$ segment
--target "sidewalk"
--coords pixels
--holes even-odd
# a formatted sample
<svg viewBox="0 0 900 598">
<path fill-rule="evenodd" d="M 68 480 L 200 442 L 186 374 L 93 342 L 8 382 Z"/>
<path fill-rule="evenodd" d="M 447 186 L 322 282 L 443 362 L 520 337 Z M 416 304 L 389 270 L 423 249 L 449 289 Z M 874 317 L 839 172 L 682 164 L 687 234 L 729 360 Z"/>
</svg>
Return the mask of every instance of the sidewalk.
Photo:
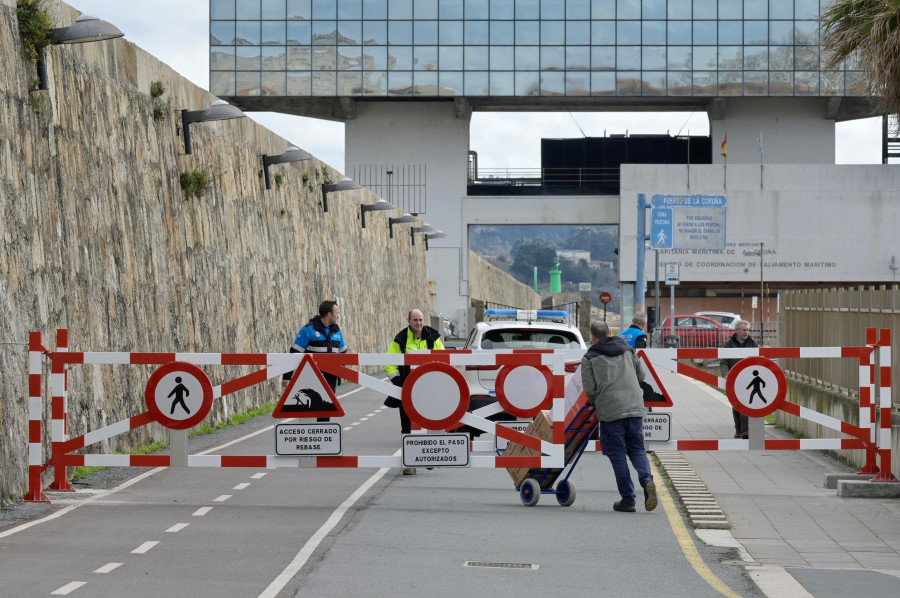
<svg viewBox="0 0 900 598">
<path fill-rule="evenodd" d="M 825 473 L 852 473 L 851 468 L 817 451 L 682 451 L 683 456 L 706 485 L 731 524 L 731 534 L 743 548 L 741 552 L 751 575 L 767 596 L 780 598 L 795 597 L 836 598 L 856 594 L 876 596 L 898 595 L 900 584 L 900 499 L 838 498 L 836 491 L 824 488 Z M 734 432 L 731 408 L 724 394 L 702 383 L 658 368 L 658 374 L 673 400 L 672 417 L 672 439 L 731 439 Z M 773 426 L 766 426 L 766 437 L 793 437 Z M 713 544 L 722 533 L 701 534 L 697 533 Z M 732 541 L 726 532 L 722 546 Z"/>
</svg>

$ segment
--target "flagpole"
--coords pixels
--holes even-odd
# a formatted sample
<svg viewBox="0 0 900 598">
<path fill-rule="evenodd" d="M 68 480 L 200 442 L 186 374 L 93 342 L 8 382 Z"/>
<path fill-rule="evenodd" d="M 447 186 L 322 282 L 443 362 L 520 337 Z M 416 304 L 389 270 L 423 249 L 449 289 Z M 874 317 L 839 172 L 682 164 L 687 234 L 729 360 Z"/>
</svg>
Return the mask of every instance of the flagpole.
<svg viewBox="0 0 900 598">
<path fill-rule="evenodd" d="M 687 189 L 690 189 L 690 140 L 691 142 L 690 136 L 690 132 L 688 129 L 687 150 Z"/>
<path fill-rule="evenodd" d="M 721 145 L 722 150 L 721 154 L 724 158 L 724 164 L 723 187 L 727 190 L 727 131 L 726 129 L 723 141 Z"/>
<path fill-rule="evenodd" d="M 763 162 L 763 133 L 761 129 L 760 132 L 758 142 L 758 146 L 760 158 L 760 186 L 762 190 L 764 188 L 763 181 L 763 173 L 764 169 Z"/>
</svg>

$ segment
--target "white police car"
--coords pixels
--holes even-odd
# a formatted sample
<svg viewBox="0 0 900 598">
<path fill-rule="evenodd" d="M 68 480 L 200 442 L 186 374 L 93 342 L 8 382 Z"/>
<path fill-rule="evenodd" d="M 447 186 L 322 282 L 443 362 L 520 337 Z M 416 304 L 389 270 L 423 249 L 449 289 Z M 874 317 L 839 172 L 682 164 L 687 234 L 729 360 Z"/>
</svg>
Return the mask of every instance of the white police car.
<svg viewBox="0 0 900 598">
<path fill-rule="evenodd" d="M 570 317 L 567 311 L 548 310 L 488 309 L 484 314 L 484 321 L 476 324 L 462 349 L 476 351 L 488 351 L 502 349 L 568 349 L 585 351 L 587 347 L 578 328 L 570 324 Z M 501 366 L 465 366 L 464 375 L 469 385 L 470 397 L 470 412 L 496 402 L 495 384 Z M 494 421 L 507 421 L 516 419 L 507 413 L 501 412 L 488 418 Z M 580 364 L 580 357 L 566 364 L 567 376 L 571 375 Z M 476 436 L 481 432 L 467 427 L 465 430 Z"/>
</svg>

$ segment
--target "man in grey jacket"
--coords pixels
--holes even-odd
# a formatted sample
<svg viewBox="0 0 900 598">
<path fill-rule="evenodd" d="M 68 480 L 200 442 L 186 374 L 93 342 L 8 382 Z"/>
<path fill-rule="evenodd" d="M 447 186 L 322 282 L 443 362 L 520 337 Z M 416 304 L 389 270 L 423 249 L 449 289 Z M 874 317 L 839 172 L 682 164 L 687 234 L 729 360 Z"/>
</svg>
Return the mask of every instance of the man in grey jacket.
<svg viewBox="0 0 900 598">
<path fill-rule="evenodd" d="M 600 423 L 600 443 L 603 452 L 611 461 L 621 499 L 613 504 L 614 511 L 635 512 L 636 499 L 628 463 L 629 458 L 638 475 L 639 481 L 644 491 L 644 505 L 647 512 L 655 509 L 658 503 L 655 486 L 643 443 L 643 416 L 647 413 L 643 403 L 643 393 L 639 384 L 644 375 L 639 359 L 632 348 L 622 339 L 611 335 L 606 322 L 596 321 L 591 325 L 591 344 L 582 361 L 582 377 L 583 387 L 589 401 L 595 407 Z"/>
</svg>

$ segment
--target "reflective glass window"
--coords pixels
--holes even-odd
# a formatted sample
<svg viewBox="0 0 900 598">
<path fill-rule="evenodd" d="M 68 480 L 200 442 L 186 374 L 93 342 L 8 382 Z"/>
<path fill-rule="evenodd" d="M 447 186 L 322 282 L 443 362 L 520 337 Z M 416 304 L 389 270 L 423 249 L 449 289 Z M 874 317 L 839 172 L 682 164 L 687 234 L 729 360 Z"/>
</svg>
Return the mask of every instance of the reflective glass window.
<svg viewBox="0 0 900 598">
<path fill-rule="evenodd" d="M 285 0 L 261 0 L 261 19 L 277 19 L 284 20 L 286 17 L 286 5 Z"/>
<path fill-rule="evenodd" d="M 794 60 L 794 50 L 793 46 L 769 46 L 769 69 L 772 71 L 792 71 Z"/>
<path fill-rule="evenodd" d="M 591 95 L 615 95 L 615 72 L 595 72 L 591 74 Z"/>
<path fill-rule="evenodd" d="M 387 19 L 387 0 L 363 0 L 363 19 Z"/>
<path fill-rule="evenodd" d="M 498 46 L 490 48 L 490 70 L 507 70 L 511 71 L 515 69 L 514 48 L 511 46 Z"/>
<path fill-rule="evenodd" d="M 566 95 L 575 96 L 585 96 L 590 94 L 590 72 L 567 72 L 565 80 L 566 88 Z"/>
<path fill-rule="evenodd" d="M 313 19 L 336 19 L 337 15 L 336 0 L 313 0 L 312 8 L 313 10 Z"/>
<path fill-rule="evenodd" d="M 388 70 L 387 53 L 387 48 L 383 46 L 363 46 L 363 68 L 367 70 Z"/>
<path fill-rule="evenodd" d="M 592 69 L 615 69 L 615 46 L 593 46 L 591 49 L 591 65 Z"/>
<path fill-rule="evenodd" d="M 793 21 L 769 21 L 769 34 L 770 44 L 793 44 L 794 40 L 793 35 L 794 28 L 793 25 Z"/>
<path fill-rule="evenodd" d="M 795 69 L 799 71 L 819 70 L 819 60 L 820 56 L 818 47 L 812 46 L 798 46 L 794 48 L 795 56 Z"/>
<path fill-rule="evenodd" d="M 623 96 L 640 95 L 640 73 L 636 72 L 621 72 L 617 73 L 616 82 L 617 89 L 616 90 L 617 95 Z"/>
<path fill-rule="evenodd" d="M 463 79 L 463 74 L 460 72 L 449 72 L 441 70 L 439 74 L 440 95 L 462 95 L 464 90 Z"/>
<path fill-rule="evenodd" d="M 756 71 L 761 70 L 768 70 L 768 46 L 745 46 L 743 50 L 744 62 L 744 69 Z"/>
<path fill-rule="evenodd" d="M 439 43 L 443 45 L 461 45 L 463 42 L 463 21 L 441 21 L 439 24 Z"/>
<path fill-rule="evenodd" d="M 791 19 L 794 17 L 793 8 L 793 1 L 777 0 L 769 0 L 769 19 Z"/>
<path fill-rule="evenodd" d="M 644 70 L 662 70 L 666 68 L 666 46 L 644 46 L 642 50 L 641 68 Z"/>
<path fill-rule="evenodd" d="M 462 71 L 463 67 L 463 50 L 462 46 L 439 46 L 439 66 L 442 71 L 445 70 Z"/>
<path fill-rule="evenodd" d="M 310 20 L 312 18 L 311 9 L 311 0 L 287 0 L 287 19 L 291 20 L 298 19 Z M 290 80 L 288 84 L 290 87 Z"/>
<path fill-rule="evenodd" d="M 388 74 L 388 95 L 403 96 L 411 95 L 412 91 L 412 73 L 404 71 L 390 71 Z"/>
<path fill-rule="evenodd" d="M 753 96 L 760 96 L 768 94 L 768 72 L 743 72 L 743 91 L 744 95 Z"/>
<path fill-rule="evenodd" d="M 210 5 L 210 19 L 235 19 L 235 0 L 211 0 Z"/>
<path fill-rule="evenodd" d="M 415 19 L 438 19 L 438 5 L 437 0 L 416 0 L 414 3 L 414 15 Z"/>
<path fill-rule="evenodd" d="M 354 72 L 339 72 L 337 75 L 337 93 L 340 95 L 355 95 L 361 93 L 362 89 L 362 74 L 358 72 Z"/>
<path fill-rule="evenodd" d="M 718 0 L 718 19 L 743 19 L 743 13 L 742 9 L 743 0 Z"/>
<path fill-rule="evenodd" d="M 484 45 L 488 44 L 490 40 L 489 31 L 489 21 L 465 21 L 464 30 L 464 36 L 465 44 L 470 45 Z"/>
<path fill-rule="evenodd" d="M 464 67 L 466 71 L 489 70 L 489 52 L 487 46 L 464 46 Z"/>
<path fill-rule="evenodd" d="M 591 9 L 592 19 L 615 19 L 616 0 L 591 0 Z"/>
<path fill-rule="evenodd" d="M 641 50 L 640 46 L 617 46 L 617 70 L 640 70 Z"/>
<path fill-rule="evenodd" d="M 511 96 L 515 95 L 514 73 L 510 71 L 511 72 L 490 72 L 490 95 L 501 96 Z"/>
<path fill-rule="evenodd" d="M 591 44 L 594 45 L 615 44 L 616 35 L 615 26 L 615 21 L 593 21 L 591 24 Z"/>
<path fill-rule="evenodd" d="M 414 93 L 417 95 L 436 95 L 437 91 L 438 73 L 435 71 L 418 71 L 414 73 Z"/>
<path fill-rule="evenodd" d="M 641 0 L 617 0 L 616 17 L 619 19 L 640 19 L 641 14 Z"/>
<path fill-rule="evenodd" d="M 312 26 L 312 41 L 313 45 L 336 45 L 336 21 L 313 21 Z"/>
<path fill-rule="evenodd" d="M 259 45 L 260 41 L 260 21 L 238 21 L 236 25 L 235 45 Z"/>
<path fill-rule="evenodd" d="M 358 45 L 362 43 L 362 21 L 338 21 L 338 44 L 343 45 Z"/>
<path fill-rule="evenodd" d="M 748 19 L 768 19 L 768 0 L 744 0 L 744 13 L 743 18 Z"/>
<path fill-rule="evenodd" d="M 566 45 L 586 45 L 590 44 L 590 21 L 568 21 L 566 24 Z"/>
<path fill-rule="evenodd" d="M 438 20 L 429 20 L 421 21 L 417 20 L 413 22 L 413 35 L 414 43 L 420 44 L 427 43 L 435 43 L 438 38 Z"/>
<path fill-rule="evenodd" d="M 671 45 L 692 45 L 692 23 L 689 21 L 668 21 L 667 26 L 667 43 Z"/>
<path fill-rule="evenodd" d="M 515 74 L 515 96 L 532 96 L 539 95 L 540 87 L 540 73 L 536 72 L 525 72 L 517 70 Z"/>
<path fill-rule="evenodd" d="M 463 8 L 463 0 L 439 0 L 439 19 L 461 19 L 464 17 Z"/>
<path fill-rule="evenodd" d="M 819 14 L 819 0 L 794 0 L 795 9 L 794 18 L 799 19 L 816 19 Z"/>
<path fill-rule="evenodd" d="M 590 0 L 566 0 L 566 18 L 572 20 L 582 19 L 583 20 L 587 20 L 591 18 L 591 7 Z"/>
<path fill-rule="evenodd" d="M 210 49 L 210 70 L 235 70 L 235 46 L 216 46 Z"/>
<path fill-rule="evenodd" d="M 538 21 L 517 21 L 515 24 L 515 41 L 516 45 L 525 45 L 540 44 L 540 25 Z"/>
<path fill-rule="evenodd" d="M 237 95 L 257 95 L 259 91 L 261 77 L 261 73 L 257 72 L 240 72 L 236 74 L 236 91 Z"/>
<path fill-rule="evenodd" d="M 666 0 L 642 0 L 642 7 L 641 18 L 646 19 L 666 19 Z"/>
<path fill-rule="evenodd" d="M 362 19 L 362 0 L 340 0 L 337 5 L 337 19 Z"/>
<path fill-rule="evenodd" d="M 260 4 L 259 0 L 236 0 L 235 9 L 235 15 L 237 19 L 253 19 L 260 20 Z"/>
<path fill-rule="evenodd" d="M 311 23 L 307 21 L 289 21 L 287 24 L 287 45 L 298 45 L 309 46 L 311 43 Z"/>
<path fill-rule="evenodd" d="M 515 12 L 515 4 L 510 0 L 490 0 L 490 19 L 499 19 L 510 20 L 514 18 Z"/>
<path fill-rule="evenodd" d="M 464 82 L 465 94 L 476 96 L 489 95 L 489 78 L 487 72 L 466 72 L 464 75 Z"/>
<path fill-rule="evenodd" d="M 693 21 L 693 43 L 696 45 L 717 44 L 717 21 Z"/>
<path fill-rule="evenodd" d="M 568 46 L 566 49 L 566 69 L 575 69 L 586 70 L 591 68 L 591 54 L 589 46 Z"/>
<path fill-rule="evenodd" d="M 389 0 L 388 9 L 388 19 L 413 19 L 413 4 L 412 0 Z M 344 0 L 340 0 L 339 4 L 344 3 Z"/>
<path fill-rule="evenodd" d="M 742 76 L 742 72 L 724 71 L 718 72 L 718 93 L 722 96 L 737 96 L 742 95 L 743 91 Z"/>
<path fill-rule="evenodd" d="M 514 22 L 512 21 L 490 21 L 490 43 L 497 45 L 512 45 L 515 43 Z"/>
<path fill-rule="evenodd" d="M 712 19 L 717 18 L 717 0 L 693 0 L 693 14 L 695 18 Z"/>
<path fill-rule="evenodd" d="M 684 96 L 691 95 L 692 91 L 692 73 L 688 72 L 677 72 L 673 73 L 668 73 L 667 80 L 667 94 L 673 96 Z"/>
<path fill-rule="evenodd" d="M 668 0 L 667 9 L 667 17 L 671 20 L 675 19 L 688 20 L 692 18 L 692 0 Z"/>
<path fill-rule="evenodd" d="M 565 21 L 541 21 L 541 45 L 561 45 L 565 43 Z"/>
<path fill-rule="evenodd" d="M 312 60 L 312 66 L 313 70 L 336 70 L 336 51 L 332 48 L 318 47 L 313 49 Z"/>
<path fill-rule="evenodd" d="M 641 89 L 642 95 L 666 95 L 666 74 L 663 70 L 659 72 L 642 72 L 642 84 Z"/>
<path fill-rule="evenodd" d="M 565 0 L 540 0 L 541 8 L 540 18 L 545 20 L 548 19 L 561 19 L 565 18 L 566 8 L 566 4 Z"/>
<path fill-rule="evenodd" d="M 262 21 L 261 26 L 261 43 L 264 45 L 285 45 L 286 41 L 286 25 L 285 21 Z"/>
<path fill-rule="evenodd" d="M 261 69 L 260 62 L 260 47 L 256 46 L 240 46 L 236 48 L 236 70 L 254 70 L 258 71 Z"/>
<path fill-rule="evenodd" d="M 359 46 L 342 46 L 338 48 L 338 66 L 337 64 L 338 70 L 360 70 L 362 67 L 362 48 Z"/>
<path fill-rule="evenodd" d="M 793 95 L 794 91 L 793 81 L 794 73 L 792 72 L 769 72 L 769 95 L 783 95 L 788 96 Z"/>
<path fill-rule="evenodd" d="M 638 21 L 619 21 L 617 24 L 617 34 L 616 43 L 621 46 L 624 45 L 640 44 L 641 40 L 640 36 L 641 30 L 641 23 Z"/>
<path fill-rule="evenodd" d="M 541 75 L 541 95 L 563 95 L 565 92 L 565 72 L 543 72 Z"/>
<path fill-rule="evenodd" d="M 536 70 L 540 69 L 540 50 L 538 46 L 515 46 L 515 66 L 516 70 Z"/>
<path fill-rule="evenodd" d="M 287 69 L 291 71 L 310 71 L 312 63 L 312 49 L 309 45 L 300 47 L 298 46 L 291 46 L 287 47 L 288 55 Z"/>
<path fill-rule="evenodd" d="M 484 0 L 465 0 L 464 7 L 464 12 L 466 20 L 473 19 L 489 19 L 489 3 Z"/>
<path fill-rule="evenodd" d="M 824 95 L 844 95 L 844 72 L 822 72 L 820 77 L 821 93 Z"/>
<path fill-rule="evenodd" d="M 410 45 L 413 43 L 412 30 L 412 21 L 397 21 L 393 20 L 388 22 L 388 44 L 405 45 Z"/>
<path fill-rule="evenodd" d="M 718 70 L 741 70 L 743 65 L 742 46 L 720 46 L 718 49 Z"/>
<path fill-rule="evenodd" d="M 387 21 L 363 21 L 363 36 L 364 44 L 369 45 L 373 44 L 382 45 L 387 44 Z"/>
<path fill-rule="evenodd" d="M 692 76 L 693 90 L 693 95 L 700 95 L 709 96 L 716 95 L 717 91 L 717 80 L 715 72 L 699 72 L 695 71 Z"/>
<path fill-rule="evenodd" d="M 235 90 L 235 76 L 234 72 L 212 72 L 210 75 L 210 92 L 217 96 L 227 96 L 236 95 Z M 308 89 L 307 92 L 301 95 L 308 95 Z"/>
<path fill-rule="evenodd" d="M 666 44 L 666 21 L 642 21 L 642 28 L 641 39 L 644 44 Z"/>
<path fill-rule="evenodd" d="M 768 21 L 744 21 L 744 44 L 768 44 Z"/>
<path fill-rule="evenodd" d="M 540 7 L 539 0 L 515 0 L 515 17 L 517 20 L 522 19 L 540 19 Z"/>
<path fill-rule="evenodd" d="M 667 54 L 667 69 L 674 71 L 688 71 L 692 70 L 692 47 L 680 46 L 682 47 L 669 47 Z"/>
<path fill-rule="evenodd" d="M 799 21 L 795 21 L 795 43 L 798 45 L 813 45 L 819 43 L 818 34 L 818 21 Z"/>
<path fill-rule="evenodd" d="M 412 69 L 413 64 L 412 47 L 406 46 L 392 46 L 388 48 L 388 69 L 393 70 L 404 71 Z"/>
<path fill-rule="evenodd" d="M 234 43 L 235 33 L 235 21 L 212 21 L 210 25 L 210 45 L 231 45 Z"/>
<path fill-rule="evenodd" d="M 693 59 L 692 63 L 694 69 L 713 69 L 717 68 L 717 48 L 713 46 L 693 46 Z"/>
<path fill-rule="evenodd" d="M 413 49 L 413 54 L 414 70 L 437 70 L 439 64 L 438 61 L 438 46 L 415 46 Z"/>
<path fill-rule="evenodd" d="M 743 44 L 743 23 L 740 21 L 719 21 L 718 28 L 718 39 L 719 43 L 736 44 Z"/>
<path fill-rule="evenodd" d="M 565 67 L 565 48 L 561 47 L 553 47 L 545 46 L 541 48 L 541 70 L 563 70 Z"/>
</svg>

